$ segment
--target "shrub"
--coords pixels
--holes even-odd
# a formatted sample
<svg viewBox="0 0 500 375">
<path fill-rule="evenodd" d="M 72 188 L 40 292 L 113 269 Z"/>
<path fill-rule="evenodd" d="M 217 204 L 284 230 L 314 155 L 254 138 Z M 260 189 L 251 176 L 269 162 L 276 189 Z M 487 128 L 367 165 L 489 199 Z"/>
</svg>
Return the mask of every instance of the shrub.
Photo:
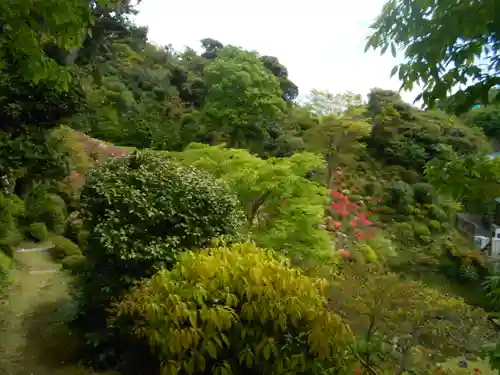
<svg viewBox="0 0 500 375">
<path fill-rule="evenodd" d="M 410 169 L 404 169 L 401 174 L 401 177 L 403 181 L 407 183 L 412 185 L 418 183 L 418 181 L 421 179 L 421 175 L 418 173 Z"/>
<path fill-rule="evenodd" d="M 427 225 L 424 223 L 416 221 L 415 220 L 412 224 L 414 235 L 419 238 L 424 237 L 431 237 L 431 233 Z"/>
<path fill-rule="evenodd" d="M 43 186 L 39 185 L 33 187 L 25 200 L 25 206 L 26 218 L 29 223 L 40 222 L 45 224 L 50 232 L 60 235 L 64 233 L 67 219 L 67 214 L 66 205 L 63 199 L 57 195 L 48 193 L 45 191 Z"/>
<path fill-rule="evenodd" d="M 233 235 L 241 223 L 237 199 L 226 186 L 218 182 L 209 174 L 187 167 L 182 167 L 166 158 L 150 153 L 144 153 L 125 159 L 110 159 L 107 163 L 91 172 L 81 195 L 82 219 L 86 229 L 91 230 L 85 254 L 95 266 L 102 265 L 111 270 L 115 264 L 121 276 L 136 278 L 148 277 L 160 268 L 174 265 L 178 253 L 186 249 L 200 248 L 209 244 L 212 239 L 224 235 Z M 129 267 L 130 273 L 121 275 Z"/>
<path fill-rule="evenodd" d="M 77 235 L 77 242 L 80 247 L 85 248 L 85 247 L 87 243 L 90 232 L 87 230 L 80 230 Z"/>
<path fill-rule="evenodd" d="M 125 334 L 134 333 L 138 339 L 148 343 L 151 352 L 156 354 L 162 373 L 169 374 L 185 373 L 198 374 L 242 374 L 242 367 L 256 374 L 275 374 L 279 373 L 296 374 L 321 374 L 327 369 L 338 370 L 345 366 L 347 345 L 352 337 L 337 315 L 327 310 L 323 281 L 306 277 L 299 271 L 289 267 L 288 261 L 272 252 L 257 248 L 252 244 L 236 244 L 228 247 L 183 253 L 179 262 L 171 271 L 163 270 L 136 288 L 117 305 L 115 312 L 118 316 L 112 323 L 118 324 Z"/>
<path fill-rule="evenodd" d="M 13 194 L 5 194 L 0 192 L 0 249 L 7 253 L 10 253 L 12 247 L 18 244 L 22 241 L 23 236 L 19 228 L 19 218 L 21 218 L 24 213 L 24 207 L 23 202 L 20 198 Z"/>
<path fill-rule="evenodd" d="M 411 224 L 407 222 L 399 222 L 401 223 L 397 223 L 395 227 L 397 236 L 400 241 L 407 244 L 409 243 L 413 240 L 415 233 L 414 235 L 414 230 Z"/>
<path fill-rule="evenodd" d="M 44 223 L 32 223 L 29 227 L 29 235 L 36 240 L 40 241 L 42 242 L 47 240 L 49 235 L 47 228 Z"/>
<path fill-rule="evenodd" d="M 431 220 L 428 222 L 428 226 L 432 232 L 437 232 L 441 231 L 442 228 L 440 222 L 436 220 Z"/>
<path fill-rule="evenodd" d="M 390 190 L 390 198 L 387 204 L 395 209 L 400 213 L 405 214 L 410 214 L 408 207 L 412 205 L 414 201 L 413 197 L 414 195 L 413 191 L 411 186 L 405 182 L 401 181 L 397 181 L 394 185 Z"/>
<path fill-rule="evenodd" d="M 432 204 L 434 200 L 435 194 L 435 190 L 433 186 L 427 183 L 416 183 L 413 187 L 414 194 L 414 198 L 417 203 L 424 204 Z"/>
<path fill-rule="evenodd" d="M 363 190 L 363 194 L 367 196 L 377 196 L 382 194 L 383 193 L 383 189 L 380 183 L 378 182 L 369 182 L 364 185 Z"/>
<path fill-rule="evenodd" d="M 72 273 L 76 274 L 84 270 L 85 269 L 86 261 L 86 257 L 81 254 L 77 254 L 75 255 L 71 255 L 62 259 L 61 264 L 63 269 L 70 271 Z"/>
<path fill-rule="evenodd" d="M 68 217 L 66 226 L 64 234 L 65 237 L 70 239 L 77 244 L 78 240 L 78 236 L 79 232 L 83 229 L 83 222 L 79 216 L 79 215 L 78 211 L 73 211 Z"/>
<path fill-rule="evenodd" d="M 358 245 L 358 249 L 360 253 L 361 253 L 365 261 L 369 262 L 370 263 L 374 263 L 378 262 L 379 258 L 378 258 L 377 254 L 372 247 L 365 243 L 363 243 Z"/>
<path fill-rule="evenodd" d="M 53 246 L 49 251 L 52 258 L 56 261 L 60 261 L 67 257 L 77 255 L 82 255 L 81 249 L 74 243 L 70 240 L 64 237 L 60 236 L 51 236 L 50 240 Z"/>
<path fill-rule="evenodd" d="M 440 207 L 434 204 L 430 204 L 428 208 L 429 216 L 430 218 L 435 220 L 439 222 L 440 223 L 444 223 L 449 221 L 449 218 L 446 212 Z"/>
<path fill-rule="evenodd" d="M 11 263 L 11 258 L 2 252 L 0 252 L 0 297 L 1 297 L 4 289 L 7 285 L 10 279 L 9 275 L 12 261 Z"/>
<path fill-rule="evenodd" d="M 364 241 L 375 253 L 379 259 L 386 259 L 392 257 L 396 255 L 396 251 L 394 246 L 391 240 L 385 236 L 381 231 L 376 232 L 374 236 L 366 239 Z"/>
</svg>

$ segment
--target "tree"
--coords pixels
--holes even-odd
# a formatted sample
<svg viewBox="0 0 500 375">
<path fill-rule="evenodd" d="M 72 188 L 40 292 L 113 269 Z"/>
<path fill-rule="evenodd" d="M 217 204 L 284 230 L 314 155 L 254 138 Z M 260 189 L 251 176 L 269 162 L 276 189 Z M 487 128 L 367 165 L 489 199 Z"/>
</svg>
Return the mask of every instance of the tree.
<svg viewBox="0 0 500 375">
<path fill-rule="evenodd" d="M 329 115 L 322 117 L 319 125 L 308 130 L 305 134 L 306 143 L 309 143 L 309 149 L 323 154 L 327 165 L 327 187 L 331 189 L 337 167 L 352 165 L 352 162 L 360 155 L 360 151 L 366 146 L 361 142 L 371 134 L 371 123 L 364 115 L 365 110 L 361 107 L 350 107 L 341 116 Z"/>
<path fill-rule="evenodd" d="M 332 288 L 330 301 L 332 308 L 345 318 L 359 339 L 354 350 L 366 373 L 374 374 L 384 370 L 391 370 L 397 365 L 396 374 L 403 374 L 407 370 L 416 370 L 419 374 L 428 366 L 447 357 L 454 357 L 468 353 L 479 354 L 482 345 L 495 334 L 488 325 L 486 312 L 467 305 L 459 298 L 448 296 L 426 286 L 418 281 L 400 279 L 398 275 L 391 273 L 384 273 L 374 270 L 358 270 L 354 268 L 346 268 Z"/>
<path fill-rule="evenodd" d="M 247 148 L 255 152 L 262 151 L 262 145 L 271 138 L 270 128 L 273 124 L 280 123 L 284 116 L 285 105 L 278 80 L 269 72 L 265 68 L 255 53 L 244 51 L 235 47 L 227 46 L 218 53 L 217 58 L 207 64 L 204 71 L 204 77 L 207 93 L 201 111 L 201 117 L 200 122 L 207 127 L 212 143 L 227 142 L 229 147 L 236 147 Z"/>
<path fill-rule="evenodd" d="M 233 374 L 237 375 L 270 374 L 323 374 L 327 373 L 348 374 L 350 358 L 345 354 L 352 338 L 349 330 L 335 313 L 328 311 L 323 289 L 323 281 L 306 277 L 298 270 L 291 268 L 286 260 L 272 251 L 257 248 L 251 244 L 236 244 L 229 247 L 221 247 L 205 250 L 199 253 L 185 253 L 172 271 L 161 271 L 137 287 L 117 305 L 113 321 L 125 335 L 145 344 L 154 360 L 133 362 L 126 367 L 154 365 L 151 373 L 179 374 L 186 373 L 197 375 L 208 374 Z"/>
<path fill-rule="evenodd" d="M 490 106 L 476 110 L 468 112 L 463 116 L 466 123 L 472 126 L 478 127 L 483 130 L 486 136 L 494 140 L 498 144 L 500 141 L 500 105 L 490 105 Z"/>
<path fill-rule="evenodd" d="M 466 155 L 462 156 L 454 152 L 448 147 L 442 146 L 440 155 L 427 163 L 425 167 L 425 174 L 428 180 L 442 193 L 449 194 L 455 199 L 463 202 L 467 209 L 473 212 L 484 213 L 490 209 L 494 199 L 500 196 L 500 165 L 497 160 L 489 158 L 487 155 Z"/>
<path fill-rule="evenodd" d="M 399 94 L 391 91 L 377 89 L 373 89 L 369 95 L 367 115 L 373 118 L 373 126 L 371 136 L 367 143 L 370 148 L 387 162 L 392 164 L 401 165 L 419 172 L 423 171 L 425 163 L 437 156 L 441 145 L 449 145 L 460 155 L 483 153 L 490 149 L 487 139 L 479 129 L 466 126 L 456 118 L 438 110 L 422 112 L 402 101 Z"/>
<path fill-rule="evenodd" d="M 197 144 L 193 144 L 182 152 L 169 154 L 185 164 L 194 166 L 210 172 L 228 183 L 234 193 L 238 197 L 246 217 L 247 226 L 252 238 L 260 246 L 281 251 L 291 257 L 294 261 L 311 262 L 330 259 L 332 245 L 325 230 L 318 228 L 324 221 L 324 209 L 326 201 L 326 190 L 318 183 L 309 179 L 315 170 L 322 168 L 323 164 L 319 156 L 311 153 L 297 153 L 288 158 L 272 158 L 265 160 L 251 154 L 246 150 L 228 149 Z"/>
<path fill-rule="evenodd" d="M 71 80 L 71 74 L 67 67 L 75 61 L 87 35 L 89 27 L 93 21 L 93 9 L 112 11 L 118 14 L 130 9 L 128 0 L 83 1 L 73 0 L 35 1 L 23 0 L 14 2 L 10 1 L 4 2 L 0 6 L 0 28 L 2 37 L 0 37 L 0 58 L 2 70 L 11 66 L 17 67 L 22 79 L 35 84 L 42 82 L 47 86 L 67 91 Z"/>
<path fill-rule="evenodd" d="M 392 69 L 392 75 L 397 73 L 404 89 L 412 90 L 415 84 L 423 85 L 423 93 L 416 98 L 422 98 L 425 104 L 432 109 L 438 99 L 446 99 L 455 88 L 459 90 L 452 97 L 456 113 L 466 112 L 476 103 L 489 104 L 488 94 L 491 88 L 500 83 L 500 61 L 498 55 L 500 44 L 500 33 L 497 17 L 500 11 L 500 3 L 495 0 L 474 1 L 462 0 L 455 1 L 441 0 L 425 1 L 389 0 L 372 26 L 374 32 L 367 42 L 366 48 L 382 49 L 382 53 L 389 49 L 395 57 L 398 49 L 404 49 L 406 61 Z M 469 87 L 461 90 L 464 85 Z M 495 100 L 500 100 L 498 94 Z"/>
<path fill-rule="evenodd" d="M 318 116 L 340 115 L 349 108 L 355 106 L 359 106 L 363 104 L 361 95 L 349 92 L 333 94 L 327 91 L 324 91 L 313 89 L 304 103 L 306 107 L 310 108 L 312 112 Z"/>
<path fill-rule="evenodd" d="M 299 93 L 298 87 L 288 78 L 288 71 L 286 67 L 280 63 L 276 57 L 272 56 L 261 56 L 260 59 L 263 63 L 265 68 L 269 70 L 278 80 L 281 88 L 283 92 L 283 98 L 285 101 L 290 103 L 296 99 Z"/>
</svg>

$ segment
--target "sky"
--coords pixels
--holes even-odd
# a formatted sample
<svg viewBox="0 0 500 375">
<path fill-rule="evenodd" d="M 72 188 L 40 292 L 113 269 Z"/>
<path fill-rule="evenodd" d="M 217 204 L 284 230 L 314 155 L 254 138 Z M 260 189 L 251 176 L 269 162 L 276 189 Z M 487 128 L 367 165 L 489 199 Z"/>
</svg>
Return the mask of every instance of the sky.
<svg viewBox="0 0 500 375">
<path fill-rule="evenodd" d="M 213 38 L 224 44 L 236 45 L 245 49 L 258 51 L 262 55 L 276 56 L 289 72 L 289 78 L 299 87 L 300 97 L 304 97 L 312 89 L 327 90 L 333 93 L 351 91 L 365 96 L 374 87 L 397 90 L 401 87 L 397 77 L 390 78 L 390 70 L 399 61 L 389 53 L 383 56 L 374 51 L 364 52 L 365 39 L 370 33 L 369 26 L 381 10 L 385 0 L 255 0 L 248 1 L 227 0 L 143 0 L 138 8 L 139 14 L 134 18 L 137 24 L 148 27 L 150 42 L 161 45 L 171 44 L 178 51 L 187 46 L 198 49 L 202 38 Z M 403 99 L 411 103 L 418 93 L 401 92 Z"/>
</svg>

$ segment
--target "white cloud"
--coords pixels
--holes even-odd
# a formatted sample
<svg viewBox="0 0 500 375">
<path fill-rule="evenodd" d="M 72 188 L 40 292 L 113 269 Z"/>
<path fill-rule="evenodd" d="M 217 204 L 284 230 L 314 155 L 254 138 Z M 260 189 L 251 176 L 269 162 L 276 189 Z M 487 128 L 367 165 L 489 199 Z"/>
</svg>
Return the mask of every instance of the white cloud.
<svg viewBox="0 0 500 375">
<path fill-rule="evenodd" d="M 298 85 L 302 95 L 306 95 L 312 88 L 340 92 L 349 90 L 366 95 L 372 87 L 399 90 L 400 83 L 396 77 L 390 79 L 390 71 L 397 62 L 390 54 L 382 56 L 372 51 L 364 53 L 365 38 L 369 33 L 368 27 L 381 10 L 385 0 L 286 0 L 255 0 L 246 2 L 231 0 L 186 0 L 182 1 L 142 0 L 136 22 L 149 27 L 149 37 L 152 42 L 163 45 L 172 44 L 177 50 L 186 46 L 198 47 L 202 38 L 214 38 L 225 44 L 231 44 L 258 51 L 263 54 L 276 56 L 288 69 L 291 80 Z M 411 102 L 417 93 L 402 92 L 403 98 Z"/>
</svg>

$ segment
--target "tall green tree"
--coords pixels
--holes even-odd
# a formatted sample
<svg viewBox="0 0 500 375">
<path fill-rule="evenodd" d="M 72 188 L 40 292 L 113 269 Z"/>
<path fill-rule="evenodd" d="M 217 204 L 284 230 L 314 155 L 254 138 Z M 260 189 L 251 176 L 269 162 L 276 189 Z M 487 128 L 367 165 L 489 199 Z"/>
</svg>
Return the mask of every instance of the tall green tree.
<svg viewBox="0 0 500 375">
<path fill-rule="evenodd" d="M 347 92 L 334 94 L 328 91 L 313 89 L 306 99 L 304 103 L 306 107 L 310 108 L 312 112 L 318 116 L 339 115 L 346 111 L 349 107 L 361 105 L 363 101 L 361 95 L 351 92 Z"/>
<path fill-rule="evenodd" d="M 297 153 L 288 158 L 275 158 L 263 159 L 251 154 L 246 150 L 229 149 L 198 144 L 192 144 L 185 151 L 169 154 L 188 165 L 192 165 L 210 172 L 228 183 L 239 200 L 246 216 L 247 226 L 251 237 L 259 246 L 280 250 L 296 261 L 305 262 L 321 259 L 329 259 L 332 244 L 326 231 L 320 227 L 324 222 L 324 209 L 326 201 L 326 189 L 316 182 L 309 179 L 311 172 L 324 167 L 320 156 L 310 153 Z"/>
<path fill-rule="evenodd" d="M 94 22 L 93 11 L 97 9 L 105 9 L 109 12 L 120 13 L 129 6 L 129 0 L 92 0 L 88 1 L 68 0 L 41 1 L 37 0 L 23 0 L 21 1 L 3 1 L 0 5 L 0 28 L 1 32 L 0 43 L 0 69 L 4 69 L 10 65 L 17 66 L 23 79 L 36 84 L 42 81 L 61 90 L 68 90 L 71 79 L 71 73 L 65 66 L 72 64 L 75 60 L 87 36 L 90 25 Z"/>
<path fill-rule="evenodd" d="M 398 50 L 404 49 L 405 61 L 392 69 L 392 75 L 397 74 L 402 82 L 402 87 L 411 91 L 416 84 L 422 86 L 423 92 L 419 96 L 429 108 L 433 108 L 438 100 L 452 96 L 456 113 L 467 112 L 473 104 L 480 103 L 487 104 L 489 100 L 488 95 L 491 88 L 500 83 L 500 56 L 498 52 L 500 45 L 500 2 L 493 0 L 470 1 L 464 0 L 389 0 L 372 26 L 374 33 L 368 40 L 366 48 L 380 49 L 384 53 L 389 49 L 395 57 Z M 458 90 L 453 95 L 451 90 Z M 498 94 L 495 100 L 500 100 Z"/>
<path fill-rule="evenodd" d="M 461 155 L 488 152 L 490 148 L 485 136 L 479 129 L 467 126 L 453 116 L 437 110 L 429 111 L 420 111 L 402 101 L 399 94 L 391 91 L 377 89 L 373 89 L 369 95 L 368 115 L 373 118 L 373 125 L 372 134 L 368 144 L 375 152 L 387 162 L 411 168 L 419 172 L 423 171 L 425 163 L 437 156 L 441 145 L 449 145 Z"/>
<path fill-rule="evenodd" d="M 334 180 L 335 172 L 338 167 L 351 166 L 360 154 L 360 152 L 366 145 L 362 142 L 371 134 L 371 121 L 363 115 L 365 111 L 362 107 L 351 107 L 340 116 L 330 115 L 322 117 L 319 125 L 312 128 L 303 135 L 310 150 L 317 152 L 321 152 L 324 156 L 327 168 L 327 187 L 332 187 Z"/>
<path fill-rule="evenodd" d="M 492 159 L 485 155 L 460 155 L 456 153 L 449 147 L 445 146 L 440 146 L 440 155 L 427 163 L 425 167 L 425 174 L 428 180 L 443 193 L 452 195 L 456 200 L 464 202 L 468 210 L 475 212 L 484 213 L 491 207 L 494 199 L 500 196 L 500 164 L 498 160 Z"/>
<path fill-rule="evenodd" d="M 272 128 L 276 124 L 282 122 L 284 118 L 285 104 L 279 82 L 264 66 L 255 53 L 245 51 L 235 47 L 228 46 L 220 50 L 216 58 L 205 66 L 204 76 L 207 93 L 201 111 L 201 123 L 206 126 L 212 143 L 226 142 L 229 147 L 247 148 L 255 152 L 262 151 L 262 145 L 273 140 Z"/>
</svg>

